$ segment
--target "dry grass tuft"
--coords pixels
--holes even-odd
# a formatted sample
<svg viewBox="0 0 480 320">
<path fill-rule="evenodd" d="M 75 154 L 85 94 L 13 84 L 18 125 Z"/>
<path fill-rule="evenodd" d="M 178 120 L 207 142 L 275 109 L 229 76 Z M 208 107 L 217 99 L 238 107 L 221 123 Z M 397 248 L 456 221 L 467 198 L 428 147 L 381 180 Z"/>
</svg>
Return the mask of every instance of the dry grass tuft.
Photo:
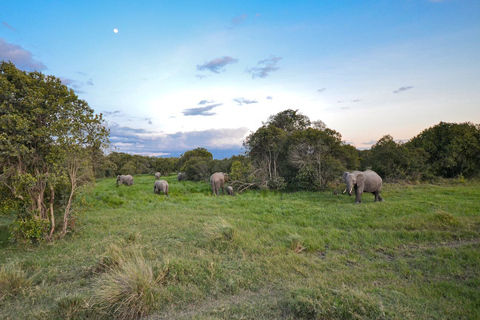
<svg viewBox="0 0 480 320">
<path fill-rule="evenodd" d="M 159 276 L 155 277 L 151 266 L 140 253 L 135 252 L 128 256 L 123 256 L 118 265 L 102 275 L 97 284 L 95 296 L 98 301 L 99 309 L 120 319 L 138 319 L 148 314 L 157 307 L 156 303 L 159 297 L 161 288 L 160 284 L 163 280 L 167 272 L 165 269 Z"/>
<path fill-rule="evenodd" d="M 9 296 L 14 296 L 21 292 L 26 288 L 28 288 L 31 284 L 31 282 L 24 271 L 16 264 L 8 264 L 0 267 L 0 302 L 4 299 Z"/>
<path fill-rule="evenodd" d="M 204 225 L 204 233 L 205 237 L 213 241 L 230 241 L 234 239 L 235 235 L 235 229 L 227 222 L 221 218 L 215 219 L 217 220 L 206 222 Z"/>
</svg>

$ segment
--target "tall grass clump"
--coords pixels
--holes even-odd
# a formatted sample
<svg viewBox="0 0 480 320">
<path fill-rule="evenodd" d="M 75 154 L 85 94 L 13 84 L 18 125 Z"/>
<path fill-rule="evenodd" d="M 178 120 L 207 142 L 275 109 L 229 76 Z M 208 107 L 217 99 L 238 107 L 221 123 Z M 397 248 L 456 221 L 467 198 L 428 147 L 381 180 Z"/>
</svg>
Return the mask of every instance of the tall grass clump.
<svg viewBox="0 0 480 320">
<path fill-rule="evenodd" d="M 222 218 L 219 217 L 218 219 L 209 221 L 204 224 L 204 234 L 206 238 L 214 242 L 221 242 L 230 241 L 234 239 L 235 235 L 235 229 L 226 221 Z"/>
<path fill-rule="evenodd" d="M 140 253 L 134 251 L 130 254 L 117 257 L 116 261 L 109 270 L 101 275 L 97 283 L 95 295 L 100 310 L 118 319 L 137 319 L 147 315 L 157 308 L 157 303 L 160 297 L 161 289 L 160 284 L 165 276 L 165 272 L 155 277 L 152 267 L 144 258 Z"/>
<path fill-rule="evenodd" d="M 16 264 L 8 264 L 0 267 L 0 301 L 1 301 L 10 296 L 15 296 L 30 286 L 31 282 L 24 271 Z"/>
<path fill-rule="evenodd" d="M 284 303 L 286 315 L 291 316 L 296 319 L 386 319 L 387 317 L 383 309 L 383 305 L 378 301 L 376 301 L 364 293 L 343 288 L 339 290 L 327 289 L 323 288 L 311 289 L 302 288 L 291 291 L 289 296 Z"/>
</svg>

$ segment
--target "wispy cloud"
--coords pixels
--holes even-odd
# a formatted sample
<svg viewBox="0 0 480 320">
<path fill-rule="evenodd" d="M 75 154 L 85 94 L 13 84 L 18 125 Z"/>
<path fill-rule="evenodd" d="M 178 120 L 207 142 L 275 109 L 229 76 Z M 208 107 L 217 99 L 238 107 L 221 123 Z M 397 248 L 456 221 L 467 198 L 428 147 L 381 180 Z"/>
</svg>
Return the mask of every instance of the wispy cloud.
<svg viewBox="0 0 480 320">
<path fill-rule="evenodd" d="M 47 67 L 41 62 L 33 59 L 31 52 L 22 48 L 21 46 L 13 44 L 7 43 L 4 38 L 0 38 L 0 60 L 10 61 L 15 64 L 19 68 L 25 70 L 31 71 L 38 70 L 36 71 L 45 70 Z"/>
<path fill-rule="evenodd" d="M 321 93 L 327 90 L 326 88 L 321 88 L 316 91 L 319 93 Z"/>
<path fill-rule="evenodd" d="M 17 30 L 6 22 L 4 21 L 2 21 L 2 24 L 7 28 L 15 32 L 17 31 Z"/>
<path fill-rule="evenodd" d="M 395 94 L 399 93 L 404 92 L 413 88 L 413 86 L 403 86 L 405 87 L 401 87 L 394 91 L 392 92 Z"/>
<path fill-rule="evenodd" d="M 258 101 L 254 99 L 248 99 L 241 97 L 233 99 L 238 105 L 249 104 L 253 104 L 258 103 Z"/>
<path fill-rule="evenodd" d="M 217 103 L 219 104 L 214 104 L 203 107 L 200 107 L 185 109 L 181 112 L 186 116 L 212 116 L 216 114 L 217 113 L 212 112 L 208 112 L 211 110 L 216 107 L 223 105 L 223 103 Z M 205 100 L 201 101 L 202 102 Z"/>
<path fill-rule="evenodd" d="M 230 57 L 231 56 L 225 56 L 223 57 L 214 59 L 201 65 L 197 65 L 197 70 L 203 71 L 204 70 L 210 70 L 211 72 L 218 73 L 225 70 L 224 68 L 229 64 L 232 64 L 238 62 L 238 59 Z"/>
<path fill-rule="evenodd" d="M 257 63 L 259 66 L 245 69 L 245 72 L 252 74 L 252 78 L 264 78 L 270 75 L 270 73 L 275 71 L 279 69 L 279 67 L 277 67 L 277 62 L 282 59 L 281 57 L 271 56 L 270 58 L 262 60 Z"/>
<path fill-rule="evenodd" d="M 212 100 L 202 100 L 197 104 L 200 105 L 205 105 L 210 103 L 214 103 L 214 101 Z"/>
<path fill-rule="evenodd" d="M 126 119 L 126 121 L 130 121 L 134 122 L 141 121 L 145 121 L 149 124 L 152 124 L 152 118 L 150 117 L 138 117 L 130 115 L 125 113 L 120 110 L 116 110 L 112 111 L 102 111 L 102 113 L 106 118 L 110 119 L 115 118 Z"/>
<path fill-rule="evenodd" d="M 243 14 L 233 18 L 231 22 L 232 22 L 233 25 L 238 25 L 242 23 L 246 20 L 247 16 L 247 14 Z"/>
<path fill-rule="evenodd" d="M 267 100 L 271 100 L 274 98 L 270 96 L 267 96 L 266 98 Z"/>
</svg>

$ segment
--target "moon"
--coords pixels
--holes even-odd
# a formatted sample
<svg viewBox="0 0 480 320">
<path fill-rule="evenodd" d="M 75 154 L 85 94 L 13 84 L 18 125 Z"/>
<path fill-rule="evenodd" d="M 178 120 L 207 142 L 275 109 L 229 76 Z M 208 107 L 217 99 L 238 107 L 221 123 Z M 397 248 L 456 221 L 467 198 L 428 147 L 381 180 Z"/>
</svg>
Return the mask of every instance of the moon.
<svg viewBox="0 0 480 320">
<path fill-rule="evenodd" d="M 115 33 L 118 33 L 118 29 L 114 28 L 116 29 L 113 29 L 114 34 Z"/>
</svg>

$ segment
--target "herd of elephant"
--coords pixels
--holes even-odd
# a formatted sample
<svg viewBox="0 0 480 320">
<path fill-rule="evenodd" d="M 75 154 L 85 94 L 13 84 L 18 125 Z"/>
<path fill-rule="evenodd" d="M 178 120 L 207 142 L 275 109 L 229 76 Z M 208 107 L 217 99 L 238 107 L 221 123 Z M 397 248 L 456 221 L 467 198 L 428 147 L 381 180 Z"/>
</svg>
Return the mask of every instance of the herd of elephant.
<svg viewBox="0 0 480 320">
<path fill-rule="evenodd" d="M 212 174 L 210 178 L 210 184 L 212 189 L 212 193 L 218 196 L 221 189 L 223 195 L 225 186 L 226 180 L 227 175 L 221 172 L 217 172 Z M 165 180 L 160 180 L 161 176 L 161 172 L 156 172 L 153 192 L 156 194 L 160 194 L 162 193 L 167 196 L 169 191 L 169 183 Z M 133 184 L 133 177 L 130 175 L 117 175 L 117 186 L 123 184 L 130 186 Z M 232 186 L 227 186 L 226 189 L 227 194 L 233 196 L 234 192 Z M 177 180 L 181 181 L 185 179 L 185 174 L 180 172 L 177 176 Z"/>
<path fill-rule="evenodd" d="M 356 197 L 355 202 L 357 204 L 362 202 L 361 199 L 363 193 L 365 192 L 374 194 L 375 198 L 375 202 L 384 200 L 380 195 L 382 184 L 382 178 L 375 172 L 371 170 L 362 171 L 346 172 L 343 175 L 343 180 L 346 184 L 346 188 L 343 193 L 348 192 L 351 197 L 354 189 Z M 224 194 L 224 189 L 227 178 L 227 175 L 221 172 L 216 172 L 210 176 L 210 187 L 211 185 L 213 195 L 219 195 L 220 189 Z M 156 194 L 162 194 L 168 196 L 169 188 L 168 182 L 164 180 L 160 180 L 161 176 L 160 172 L 155 173 L 154 192 Z M 119 175 L 117 178 L 117 185 L 122 184 L 129 186 L 133 184 L 133 177 L 130 175 Z M 226 191 L 228 195 L 235 195 L 232 186 L 227 186 Z M 180 181 L 185 180 L 185 173 L 179 173 L 176 178 Z"/>
</svg>

